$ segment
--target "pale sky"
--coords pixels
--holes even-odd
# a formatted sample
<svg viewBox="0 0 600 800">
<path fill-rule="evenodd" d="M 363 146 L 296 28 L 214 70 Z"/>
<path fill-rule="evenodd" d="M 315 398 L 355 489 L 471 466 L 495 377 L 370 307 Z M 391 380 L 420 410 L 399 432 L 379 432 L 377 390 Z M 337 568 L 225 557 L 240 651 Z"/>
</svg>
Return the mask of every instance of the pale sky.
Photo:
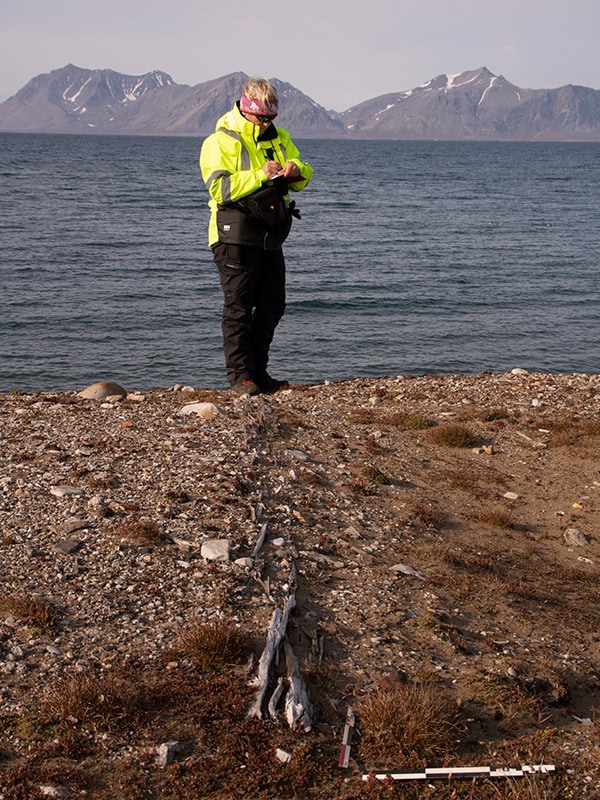
<svg viewBox="0 0 600 800">
<path fill-rule="evenodd" d="M 0 0 L 0 102 L 14 94 L 33 77 L 72 63 L 87 69 L 108 68 L 134 76 L 156 69 L 168 72 L 177 83 L 193 85 L 238 71 L 287 81 L 326 108 L 340 111 L 383 94 L 411 89 L 442 73 L 454 74 L 484 66 L 522 88 L 554 88 L 570 83 L 600 89 L 600 58 L 598 51 L 600 8 L 599 0 L 428 0 L 302 0 L 270 3 L 242 0 L 14 0 Z"/>
</svg>

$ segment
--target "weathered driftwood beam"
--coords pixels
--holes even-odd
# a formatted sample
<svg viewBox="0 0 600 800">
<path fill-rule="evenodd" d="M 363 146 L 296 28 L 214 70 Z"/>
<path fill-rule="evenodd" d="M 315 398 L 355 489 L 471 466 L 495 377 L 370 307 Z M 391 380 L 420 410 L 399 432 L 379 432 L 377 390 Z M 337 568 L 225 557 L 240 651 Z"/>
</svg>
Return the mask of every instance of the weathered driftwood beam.
<svg viewBox="0 0 600 800">
<path fill-rule="evenodd" d="M 264 543 L 265 538 L 267 531 L 267 525 L 265 522 L 261 527 L 258 539 L 257 540 L 252 554 L 252 558 L 256 559 L 257 556 Z"/>
<path fill-rule="evenodd" d="M 283 643 L 286 657 L 289 687 L 285 702 L 285 714 L 289 727 L 294 729 L 300 726 L 307 732 L 311 730 L 313 719 L 313 710 L 299 664 L 290 643 L 286 639 Z"/>
<path fill-rule="evenodd" d="M 283 612 L 278 607 L 274 612 L 268 632 L 265 647 L 260 657 L 257 678 L 258 690 L 257 695 L 248 712 L 248 718 L 263 718 L 263 702 L 268 687 L 270 667 L 284 637 L 290 614 L 296 604 L 295 595 L 290 595 L 287 599 Z"/>
<path fill-rule="evenodd" d="M 269 678 L 269 669 L 276 649 L 279 645 L 281 639 L 279 632 L 282 616 L 282 612 L 280 608 L 276 608 L 273 614 L 270 626 L 267 635 L 267 640 L 259 661 L 258 671 L 256 681 L 259 687 L 257 695 L 248 712 L 248 718 L 263 718 L 262 708 L 264 696 L 266 692 Z"/>
<path fill-rule="evenodd" d="M 280 699 L 285 689 L 285 685 L 284 678 L 280 676 L 278 679 L 276 687 L 268 703 L 268 709 L 269 715 L 274 721 L 278 716 L 277 707 Z"/>
</svg>

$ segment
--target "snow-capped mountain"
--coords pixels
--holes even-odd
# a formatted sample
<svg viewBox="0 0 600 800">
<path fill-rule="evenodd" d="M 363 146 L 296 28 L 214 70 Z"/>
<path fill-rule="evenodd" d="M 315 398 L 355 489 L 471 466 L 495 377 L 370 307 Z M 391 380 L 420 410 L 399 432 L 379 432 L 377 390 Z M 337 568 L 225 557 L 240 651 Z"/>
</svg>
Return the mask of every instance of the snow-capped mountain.
<svg viewBox="0 0 600 800">
<path fill-rule="evenodd" d="M 280 111 L 278 124 L 291 130 L 296 137 L 333 137 L 399 139 L 493 139 L 600 140 L 600 91 L 585 87 L 568 85 L 555 89 L 523 89 L 483 68 L 452 75 L 440 75 L 415 88 L 379 96 L 361 103 L 339 114 L 325 109 L 295 87 L 276 78 L 271 79 L 280 94 Z M 13 97 L 0 105 L 0 131 L 182 135 L 205 135 L 213 131 L 216 120 L 239 98 L 246 74 L 238 72 L 192 86 L 176 84 L 167 73 L 155 71 L 139 76 L 126 75 L 110 70 L 88 70 L 70 65 L 34 78 Z"/>
<path fill-rule="evenodd" d="M 460 139 L 600 139 L 600 91 L 571 85 L 549 90 L 522 89 L 483 67 L 456 75 L 440 75 L 413 89 L 381 96 L 364 102 L 342 113 L 340 117 L 350 135 L 363 138 Z"/>
<path fill-rule="evenodd" d="M 247 75 L 241 71 L 191 87 L 177 84 L 164 72 L 154 71 L 141 76 L 126 75 L 109 70 L 87 70 L 69 64 L 65 67 L 33 78 L 16 95 L 0 105 L 0 130 L 81 133 L 160 134 L 204 134 L 212 132 L 217 118 L 230 109 L 239 96 Z M 278 119 L 284 127 L 289 124 L 297 134 L 344 135 L 343 126 L 323 108 L 289 84 L 272 78 L 281 98 L 281 112 Z"/>
<path fill-rule="evenodd" d="M 173 80 L 167 73 L 155 71 L 139 76 L 124 75 L 109 69 L 99 70 L 86 70 L 70 64 L 63 68 L 34 78 L 12 98 L 1 105 L 3 128 L 16 124 L 23 130 L 37 130 L 74 132 L 78 129 L 102 127 L 109 121 L 119 116 L 128 105 L 134 104 L 153 90 L 175 85 Z"/>
</svg>

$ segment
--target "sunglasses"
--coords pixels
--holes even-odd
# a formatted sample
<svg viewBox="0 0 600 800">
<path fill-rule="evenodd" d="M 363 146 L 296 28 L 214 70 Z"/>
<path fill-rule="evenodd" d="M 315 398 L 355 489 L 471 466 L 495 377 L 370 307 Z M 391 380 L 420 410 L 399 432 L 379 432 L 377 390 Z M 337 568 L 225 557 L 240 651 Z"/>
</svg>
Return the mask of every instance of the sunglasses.
<svg viewBox="0 0 600 800">
<path fill-rule="evenodd" d="M 275 119 L 276 115 L 257 115 L 259 114 L 255 115 L 255 116 L 258 121 L 262 123 L 270 122 L 274 119 Z"/>
</svg>

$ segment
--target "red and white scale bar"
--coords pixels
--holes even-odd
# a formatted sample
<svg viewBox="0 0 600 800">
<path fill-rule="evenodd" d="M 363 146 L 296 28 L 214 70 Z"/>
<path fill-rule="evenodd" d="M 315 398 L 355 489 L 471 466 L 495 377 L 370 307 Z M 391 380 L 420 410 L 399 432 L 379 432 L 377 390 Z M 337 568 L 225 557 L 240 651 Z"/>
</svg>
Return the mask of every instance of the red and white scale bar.
<svg viewBox="0 0 600 800">
<path fill-rule="evenodd" d="M 355 724 L 355 715 L 351 706 L 348 705 L 342 742 L 338 764 L 339 767 L 348 768 L 351 749 L 352 736 L 353 736 Z"/>
<path fill-rule="evenodd" d="M 391 779 L 400 781 L 463 778 L 482 777 L 497 778 L 520 777 L 533 774 L 550 774 L 555 772 L 555 765 L 524 765 L 513 768 L 495 768 L 487 766 L 436 768 L 427 768 L 423 770 L 408 770 L 404 772 L 391 772 L 363 774 L 362 778 L 365 782 L 372 776 L 379 780 Z"/>
</svg>

